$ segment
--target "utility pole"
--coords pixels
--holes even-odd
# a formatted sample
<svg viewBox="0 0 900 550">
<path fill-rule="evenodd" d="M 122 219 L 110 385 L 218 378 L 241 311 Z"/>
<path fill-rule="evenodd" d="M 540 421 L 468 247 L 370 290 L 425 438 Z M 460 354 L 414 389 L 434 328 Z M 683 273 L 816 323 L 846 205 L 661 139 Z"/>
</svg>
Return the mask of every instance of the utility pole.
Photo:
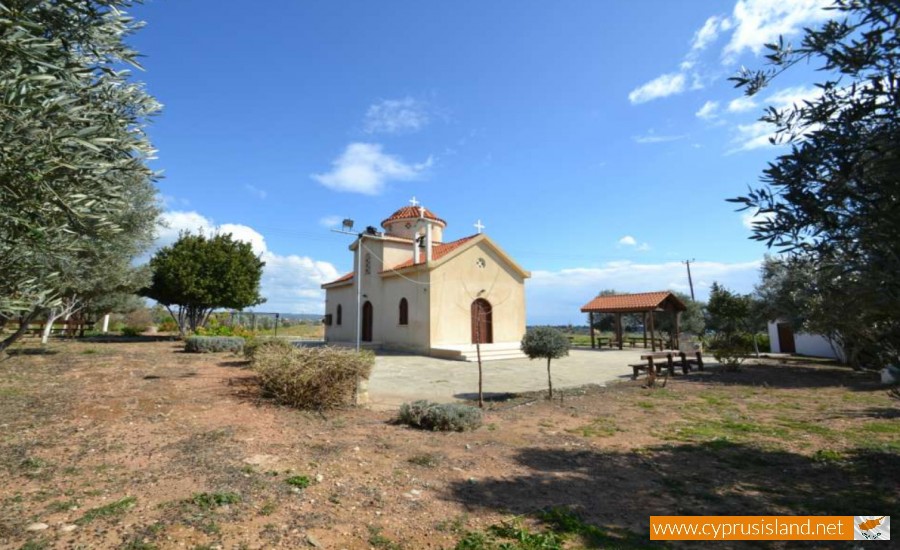
<svg viewBox="0 0 900 550">
<path fill-rule="evenodd" d="M 692 301 L 695 301 L 695 296 L 690 267 L 690 263 L 697 261 L 694 259 L 686 260 L 682 262 L 686 265 L 689 282 L 691 297 Z"/>
</svg>

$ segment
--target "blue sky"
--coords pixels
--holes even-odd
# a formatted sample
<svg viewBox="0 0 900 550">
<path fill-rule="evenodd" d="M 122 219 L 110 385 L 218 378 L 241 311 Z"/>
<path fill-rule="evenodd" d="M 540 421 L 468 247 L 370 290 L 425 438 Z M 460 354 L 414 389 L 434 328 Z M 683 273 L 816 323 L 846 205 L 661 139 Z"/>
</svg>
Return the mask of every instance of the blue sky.
<svg viewBox="0 0 900 550">
<path fill-rule="evenodd" d="M 528 323 L 584 322 L 577 308 L 603 288 L 633 291 L 688 288 L 682 259 L 696 259 L 693 269 L 697 295 L 703 299 L 714 279 L 742 292 L 751 290 L 765 247 L 749 239 L 748 220 L 723 199 L 745 192 L 779 150 L 766 142 L 771 130 L 757 121 L 765 104 L 785 106 L 813 94 L 814 66 L 793 71 L 749 102 L 727 80 L 740 66 L 761 67 L 763 44 L 783 35 L 796 39 L 802 27 L 823 20 L 822 0 L 580 2 L 346 2 L 277 1 L 258 3 L 150 0 L 132 13 L 148 25 L 129 41 L 143 54 L 146 71 L 135 74 L 165 106 L 149 131 L 159 156 L 153 165 L 166 175 L 158 184 L 167 227 L 160 228 L 159 245 L 171 242 L 180 229 L 230 232 L 253 243 L 267 263 L 263 284 L 266 311 L 319 313 L 325 301 L 318 285 L 352 268 L 347 238 L 328 231 L 345 216 L 362 226 L 375 225 L 414 196 L 448 222 L 447 240 L 474 233 L 473 223 L 481 218 L 488 234 L 534 275 L 527 283 Z"/>
</svg>

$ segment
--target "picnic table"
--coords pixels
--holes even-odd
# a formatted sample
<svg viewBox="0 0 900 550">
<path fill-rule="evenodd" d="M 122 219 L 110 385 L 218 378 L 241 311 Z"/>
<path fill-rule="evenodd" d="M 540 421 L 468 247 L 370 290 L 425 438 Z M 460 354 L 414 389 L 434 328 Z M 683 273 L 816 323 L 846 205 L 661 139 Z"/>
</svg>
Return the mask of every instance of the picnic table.
<svg viewBox="0 0 900 550">
<path fill-rule="evenodd" d="M 659 359 L 665 359 L 666 367 L 670 376 L 675 376 L 675 358 L 677 357 L 682 369 L 682 373 L 686 375 L 691 369 L 691 365 L 696 365 L 700 371 L 704 370 L 702 354 L 699 350 L 695 352 L 695 359 L 688 359 L 685 352 L 672 350 L 658 352 L 642 355 L 641 358 L 646 363 L 637 363 L 629 365 L 633 370 L 632 380 L 637 378 L 640 371 L 649 371 L 655 368 L 656 375 L 660 373 L 663 365 L 662 361 L 656 362 Z"/>
</svg>

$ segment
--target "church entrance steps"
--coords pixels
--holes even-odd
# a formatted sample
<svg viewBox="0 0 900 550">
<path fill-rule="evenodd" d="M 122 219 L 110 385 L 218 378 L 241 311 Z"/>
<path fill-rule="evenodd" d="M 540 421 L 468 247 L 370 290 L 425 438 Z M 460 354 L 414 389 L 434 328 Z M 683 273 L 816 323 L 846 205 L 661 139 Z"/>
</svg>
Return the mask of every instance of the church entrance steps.
<svg viewBox="0 0 900 550">
<path fill-rule="evenodd" d="M 511 359 L 521 359 L 527 357 L 520 351 L 520 342 L 502 342 L 504 343 L 481 344 L 481 357 L 482 361 L 493 361 Z M 445 345 L 431 348 L 429 352 L 431 356 L 454 360 L 466 361 L 471 362 L 477 361 L 478 352 L 475 344 L 465 344 L 463 345 Z"/>
</svg>

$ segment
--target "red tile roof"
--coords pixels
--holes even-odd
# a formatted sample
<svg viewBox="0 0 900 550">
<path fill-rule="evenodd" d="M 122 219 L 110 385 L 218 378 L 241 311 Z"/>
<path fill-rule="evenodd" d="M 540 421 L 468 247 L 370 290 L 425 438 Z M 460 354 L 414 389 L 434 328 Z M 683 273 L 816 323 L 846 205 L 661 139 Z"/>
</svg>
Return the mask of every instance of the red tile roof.
<svg viewBox="0 0 900 550">
<path fill-rule="evenodd" d="M 432 260 L 436 261 L 450 253 L 474 238 L 479 236 L 476 234 L 447 243 L 437 244 L 433 245 L 432 252 Z M 414 265 L 412 259 L 391 267 L 380 272 L 382 273 L 400 270 Z M 419 249 L 419 263 L 425 263 L 425 250 Z"/>
<path fill-rule="evenodd" d="M 406 206 L 399 209 L 390 216 L 381 222 L 382 227 L 386 228 L 385 224 L 396 220 L 409 219 L 418 219 L 420 216 L 420 211 L 419 207 Z M 446 222 L 427 209 L 426 208 L 424 214 L 426 218 L 434 220 L 446 226 Z"/>
<path fill-rule="evenodd" d="M 646 292 L 645 293 L 598 296 L 582 307 L 580 312 L 595 312 L 612 313 L 639 312 L 653 310 L 659 307 L 668 299 L 674 300 L 673 305 L 676 310 L 684 311 L 687 307 L 670 291 Z"/>
<path fill-rule="evenodd" d="M 341 282 L 348 281 L 353 279 L 354 274 L 353 272 L 349 272 L 335 280 L 325 283 L 321 286 L 325 286 Z"/>
</svg>

